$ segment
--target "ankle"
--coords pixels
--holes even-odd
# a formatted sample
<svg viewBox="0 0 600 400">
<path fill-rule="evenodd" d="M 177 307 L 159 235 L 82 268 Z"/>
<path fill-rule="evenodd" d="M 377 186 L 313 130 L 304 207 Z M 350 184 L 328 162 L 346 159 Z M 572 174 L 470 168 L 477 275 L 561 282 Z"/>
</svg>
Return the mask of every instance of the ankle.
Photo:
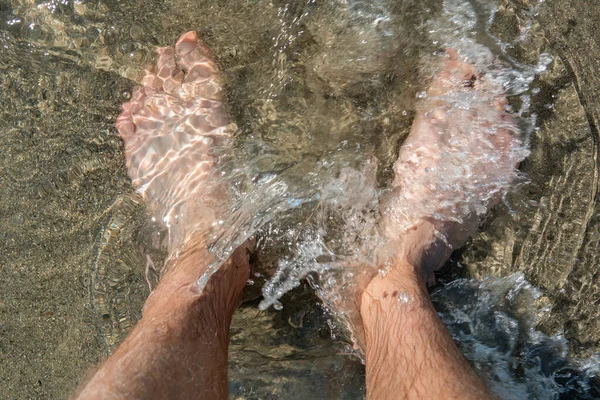
<svg viewBox="0 0 600 400">
<path fill-rule="evenodd" d="M 408 271 L 417 273 L 426 283 L 431 277 L 433 272 L 441 268 L 450 255 L 453 247 L 443 236 L 448 224 L 442 222 L 426 219 L 418 222 L 414 226 L 390 239 L 386 249 L 383 251 L 383 257 L 393 260 L 394 268 L 405 272 Z"/>
<path fill-rule="evenodd" d="M 362 293 L 360 306 L 361 315 L 366 324 L 370 318 L 376 317 L 373 313 L 375 309 L 377 314 L 383 312 L 390 307 L 394 308 L 400 304 L 405 303 L 428 296 L 426 289 L 426 283 L 421 274 L 420 269 L 405 261 L 398 263 L 385 273 L 381 272 L 373 278 Z"/>
<path fill-rule="evenodd" d="M 188 240 L 177 256 L 169 260 L 160 282 L 147 299 L 144 309 L 143 316 L 161 319 L 170 315 L 187 315 L 192 316 L 200 303 L 205 307 L 210 308 L 212 313 L 226 315 L 233 312 L 238 305 L 241 293 L 246 284 L 249 277 L 249 265 L 247 248 L 242 246 L 235 251 L 231 257 L 220 266 L 218 270 L 211 275 L 205 285 L 201 286 L 199 282 L 201 277 L 208 273 L 209 266 L 216 261 L 216 257 L 209 251 L 204 244 L 196 238 Z"/>
<path fill-rule="evenodd" d="M 220 344 L 226 344 L 232 316 L 239 303 L 243 286 L 231 281 L 232 286 L 236 285 L 237 289 L 230 289 L 223 283 L 229 281 L 226 271 L 217 271 L 209 280 L 205 287 L 199 292 L 188 285 L 180 286 L 170 281 L 162 281 L 146 302 L 140 326 L 150 329 L 165 332 L 162 336 L 171 338 L 186 337 L 186 340 L 194 338 L 208 342 L 218 340 Z"/>
<path fill-rule="evenodd" d="M 372 296 L 379 296 L 391 290 L 391 293 L 398 290 L 408 288 L 416 288 L 425 287 L 425 281 L 422 276 L 420 268 L 413 265 L 405 260 L 399 262 L 387 271 L 380 270 L 380 272 L 375 276 L 373 278 L 365 288 L 364 292 Z"/>
</svg>

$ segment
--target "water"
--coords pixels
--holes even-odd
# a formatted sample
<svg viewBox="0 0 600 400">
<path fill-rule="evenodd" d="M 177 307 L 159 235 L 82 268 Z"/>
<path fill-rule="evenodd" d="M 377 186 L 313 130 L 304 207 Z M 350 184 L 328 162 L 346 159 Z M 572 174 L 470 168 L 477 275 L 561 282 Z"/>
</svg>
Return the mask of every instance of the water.
<svg viewBox="0 0 600 400">
<path fill-rule="evenodd" d="M 363 157 L 365 164 L 354 168 L 359 179 L 346 170 L 353 167 L 341 160 L 327 161 L 327 165 L 333 166 L 333 174 L 340 174 L 341 180 L 326 173 L 319 177 L 318 211 L 312 224 L 304 222 L 302 226 L 305 237 L 293 230 L 299 244 L 292 257 L 283 260 L 276 276 L 264 287 L 262 308 L 275 303 L 282 294 L 298 283 L 298 278 L 306 276 L 311 272 L 326 274 L 326 282 L 335 279 L 329 271 L 344 268 L 344 264 L 357 263 L 370 263 L 376 248 L 382 245 L 370 239 L 378 237 L 376 229 L 377 200 L 383 192 L 377 184 L 377 171 L 368 171 L 370 160 L 368 155 L 377 152 L 373 147 L 373 141 L 370 137 L 368 141 L 357 141 L 356 148 L 360 149 L 359 155 L 352 154 L 353 162 Z M 505 89 L 510 96 L 520 100 L 521 108 L 512 110 L 519 116 L 523 139 L 526 143 L 535 126 L 536 116 L 529 111 L 530 96 L 527 91 L 536 74 L 544 72 L 551 60 L 547 54 L 541 54 L 537 63 L 530 65 L 519 63 L 500 49 L 507 46 L 488 32 L 496 7 L 484 2 L 447 1 L 442 3 L 440 15 L 424 24 L 426 35 L 431 45 L 432 53 L 422 53 L 419 60 L 420 76 L 434 74 L 441 52 L 447 48 L 458 50 L 461 58 L 467 60 L 492 82 Z M 366 32 L 364 17 L 371 15 L 370 23 L 366 27 L 377 27 L 375 35 L 382 39 L 376 43 L 383 43 L 389 34 L 393 36 L 393 26 L 379 31 L 380 21 L 388 21 L 393 17 L 383 4 L 379 4 L 369 14 L 361 8 L 356 18 L 363 18 L 362 33 Z M 423 205 L 416 209 L 412 205 L 400 212 L 399 220 L 409 221 L 436 213 L 437 202 L 433 201 L 430 209 Z M 454 107 L 468 109 L 486 99 L 466 97 L 447 99 Z M 464 150 L 447 148 L 445 152 L 456 152 L 457 156 L 440 169 L 451 170 L 453 164 L 465 165 Z M 445 187 L 443 201 L 449 208 L 453 201 L 450 194 L 456 183 L 442 181 L 434 183 L 439 187 Z M 460 198 L 465 191 L 475 193 L 481 190 L 476 184 L 465 186 L 461 184 Z M 501 192 L 507 187 L 506 183 L 496 183 L 497 189 L 490 187 L 486 190 L 491 193 Z M 515 162 L 523 160 L 528 154 L 525 148 L 513 155 Z M 352 150 L 354 146 L 337 148 L 336 158 Z M 472 210 L 465 210 L 464 214 L 473 211 L 485 213 L 486 208 L 483 203 Z M 334 226 L 328 229 L 327 224 L 336 219 L 341 219 L 342 228 Z M 427 96 L 425 91 L 418 91 L 415 96 L 422 99 Z M 351 277 L 337 277 L 343 281 L 340 285 L 345 286 Z M 343 238 L 331 232 L 338 230 L 344 233 Z M 372 111 L 382 113 L 389 111 L 384 108 Z M 490 47 L 501 52 L 495 56 Z M 506 58 L 508 62 L 500 62 L 499 57 Z M 332 291 L 332 285 L 328 284 L 327 292 Z M 314 202 L 314 196 L 304 200 Z M 487 159 L 483 163 L 497 163 Z M 480 44 L 476 37 L 483 37 Z M 343 144 L 348 146 L 348 141 L 344 139 Z M 494 43 L 489 47 L 483 43 Z M 410 182 L 414 184 L 425 184 L 421 182 Z M 381 176 L 385 188 L 385 178 Z M 308 247 L 301 242 L 309 242 Z M 351 62 L 356 59 L 344 59 Z M 305 201 L 296 201 L 298 205 Z M 390 159 L 384 161 L 389 165 Z M 515 181 L 514 177 L 506 179 Z"/>
<path fill-rule="evenodd" d="M 98 326 L 96 352 L 115 347 L 135 322 L 149 286 L 154 285 L 166 250 L 159 245 L 162 231 L 145 221 L 143 204 L 132 192 L 123 170 L 119 141 L 113 134 L 118 107 L 152 59 L 155 45 L 171 45 L 181 32 L 198 28 L 225 73 L 228 103 L 238 129 L 235 149 L 223 171 L 235 193 L 225 231 L 215 238 L 214 250 L 224 257 L 244 238 L 257 232 L 261 251 L 256 270 L 257 288 L 270 270 L 275 274 L 262 286 L 261 310 L 273 305 L 284 310 L 267 312 L 262 328 L 288 311 L 293 325 L 300 326 L 295 316 L 315 307 L 316 299 L 302 299 L 303 278 L 310 276 L 317 289 L 346 282 L 344 264 L 370 261 L 377 246 L 378 200 L 391 182 L 390 168 L 397 156 L 398 144 L 407 136 L 415 111 L 416 100 L 425 89 L 443 49 L 450 46 L 505 88 L 526 140 L 537 137 L 548 107 L 555 102 L 544 97 L 549 90 L 539 76 L 552 73 L 553 59 L 539 43 L 539 26 L 534 18 L 544 3 L 502 4 L 491 0 L 401 1 L 351 1 L 242 2 L 168 2 L 16 1 L 0 4 L 0 66 L 4 108 L 0 144 L 3 156 L 5 261 L 28 274 L 42 276 L 62 268 L 55 287 L 81 286 L 91 293 L 76 294 L 90 303 L 87 318 Z M 502 398 L 553 398 L 559 394 L 592 398 L 596 358 L 571 359 L 559 325 L 552 336 L 536 331 L 536 313 L 504 298 L 511 290 L 528 299 L 541 296 L 518 275 L 499 281 L 458 281 L 433 295 L 454 336 L 460 337 L 464 352 L 477 366 L 492 359 L 498 368 L 483 371 Z M 329 319 L 338 338 L 332 343 L 323 313 L 311 321 L 327 332 L 327 340 L 301 344 L 291 339 L 303 332 L 306 337 L 323 335 L 321 330 L 272 331 L 281 334 L 278 357 L 321 358 L 323 370 L 342 369 L 348 393 L 359 393 L 360 367 L 347 358 L 314 352 L 317 347 L 337 349 L 352 344 L 343 319 Z M 285 377 L 276 362 L 256 376 L 244 371 L 245 359 L 242 351 L 232 380 L 238 382 L 233 391 L 250 398 L 268 397 L 276 376 L 300 391 L 307 368 L 299 361 L 286 366 L 295 373 Z M 536 211 L 527 183 L 536 178 L 526 174 L 501 206 L 495 227 L 528 226 L 522 204 Z M 484 264 L 479 254 L 504 245 L 504 237 L 491 242 L 480 235 L 463 254 L 468 265 Z M 43 304 L 69 303 L 57 293 Z M 559 312 L 547 311 L 539 322 L 552 321 Z M 66 350 L 55 358 L 77 364 Z M 273 343 L 255 345 L 256 352 L 268 352 Z M 250 335 L 239 339 L 243 348 L 256 340 Z M 251 330 L 251 322 L 241 319 L 239 329 Z M 85 326 L 81 319 L 68 322 L 69 326 Z M 83 314 L 65 308 L 61 315 Z M 75 336 L 62 347 L 74 348 Z"/>
<path fill-rule="evenodd" d="M 600 394 L 598 384 L 594 380 L 598 373 L 600 364 L 597 356 L 586 359 L 575 359 L 569 356 L 566 338 L 559 334 L 548 336 L 537 330 L 536 325 L 543 314 L 551 312 L 547 299 L 520 274 L 513 274 L 503 279 L 487 278 L 482 281 L 470 280 L 457 280 L 432 294 L 432 298 L 442 319 L 466 356 L 486 380 L 496 397 L 503 399 L 556 399 L 560 398 L 589 399 L 597 398 Z"/>
</svg>

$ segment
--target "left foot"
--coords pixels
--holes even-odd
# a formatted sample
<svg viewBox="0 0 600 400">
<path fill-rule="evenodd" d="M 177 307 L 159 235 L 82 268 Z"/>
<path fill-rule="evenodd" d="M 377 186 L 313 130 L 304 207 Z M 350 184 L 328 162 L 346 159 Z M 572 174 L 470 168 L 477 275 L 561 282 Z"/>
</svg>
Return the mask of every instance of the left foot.
<svg viewBox="0 0 600 400">
<path fill-rule="evenodd" d="M 143 81 L 143 86 L 135 89 L 129 102 L 123 105 L 123 111 L 117 120 L 117 128 L 125 143 L 127 168 L 133 184 L 146 200 L 148 208 L 156 220 L 164 224 L 169 230 L 169 250 L 172 254 L 193 234 L 206 235 L 219 220 L 219 212 L 223 202 L 228 198 L 227 190 L 214 178 L 214 172 L 220 158 L 219 152 L 231 137 L 232 133 L 229 124 L 229 115 L 223 103 L 218 67 L 210 57 L 208 50 L 200 41 L 195 32 L 188 32 L 180 37 L 175 47 L 159 48 L 156 72 L 148 72 Z"/>
<path fill-rule="evenodd" d="M 247 247 L 242 245 L 210 280 L 204 289 L 197 282 L 214 259 L 207 249 L 209 233 L 218 227 L 223 204 L 229 197 L 228 189 L 217 178 L 215 172 L 221 158 L 220 152 L 229 145 L 232 135 L 229 115 L 224 105 L 218 67 L 210 57 L 208 49 L 201 43 L 195 32 L 188 32 L 180 37 L 175 47 L 159 48 L 157 65 L 154 72 L 148 72 L 143 81 L 143 86 L 135 89 L 129 102 L 123 105 L 123 111 L 117 121 L 117 128 L 125 143 L 127 169 L 133 184 L 142 195 L 152 216 L 168 228 L 170 258 L 160 283 L 147 302 L 147 306 L 157 310 L 176 306 L 179 298 L 185 300 L 206 292 L 217 302 L 235 303 L 248 278 L 249 273 Z"/>
</svg>

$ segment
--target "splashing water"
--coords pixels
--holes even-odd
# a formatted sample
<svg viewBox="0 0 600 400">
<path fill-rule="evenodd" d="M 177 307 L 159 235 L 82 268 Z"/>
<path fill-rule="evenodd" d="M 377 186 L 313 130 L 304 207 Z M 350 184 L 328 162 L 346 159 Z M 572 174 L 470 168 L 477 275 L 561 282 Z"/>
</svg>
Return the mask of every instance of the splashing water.
<svg viewBox="0 0 600 400">
<path fill-rule="evenodd" d="M 355 150 L 351 146 L 341 147 L 327 158 L 316 163 L 318 169 L 313 168 L 308 175 L 300 177 L 301 184 L 286 182 L 286 193 L 275 194 L 267 185 L 257 189 L 262 199 L 279 200 L 278 206 L 268 206 L 269 214 L 260 214 L 262 221 L 271 221 L 280 212 L 305 204 L 318 210 L 304 227 L 304 233 L 294 235 L 296 246 L 282 261 L 279 269 L 272 281 L 265 286 L 263 308 L 276 303 L 283 293 L 298 284 L 297 280 L 313 272 L 324 273 L 323 280 L 332 279 L 331 272 L 337 275 L 347 263 L 372 263 L 374 254 L 383 242 L 377 230 L 378 200 L 385 192 L 378 183 L 380 172 L 373 171 L 369 178 L 354 179 L 352 183 L 342 182 L 341 169 L 354 169 L 356 175 L 370 163 L 373 168 L 373 162 L 364 156 L 374 149 L 369 143 L 359 142 Z M 488 1 L 476 2 L 450 0 L 444 1 L 440 14 L 425 24 L 433 52 L 422 55 L 420 69 L 423 76 L 432 76 L 437 72 L 438 60 L 447 48 L 458 50 L 459 58 L 474 66 L 489 84 L 501 88 L 511 97 L 520 97 L 523 105 L 519 110 L 513 110 L 522 140 L 526 142 L 535 125 L 535 116 L 529 114 L 527 89 L 535 76 L 544 70 L 550 61 L 545 54 L 536 65 L 521 65 L 502 51 L 505 45 L 489 33 L 489 27 L 497 7 Z M 397 35 L 398 28 L 393 23 L 395 16 L 387 10 L 385 2 L 370 3 L 368 7 L 362 2 L 352 2 L 348 8 L 363 31 L 380 39 L 378 49 L 388 49 L 385 39 L 388 35 Z M 448 112 L 467 110 L 492 100 L 470 93 L 449 93 L 442 99 L 451 107 Z M 474 179 L 465 191 L 472 193 L 485 190 L 491 194 L 481 205 L 471 204 L 479 214 L 486 212 L 485 205 L 495 193 L 503 193 L 514 176 L 502 181 L 483 183 Z M 448 161 L 447 169 L 457 165 L 468 165 L 463 158 L 473 156 L 459 146 L 454 148 L 451 142 L 447 150 L 457 155 Z M 437 183 L 447 209 L 457 205 L 448 194 L 458 185 L 443 180 Z M 420 208 L 410 210 L 411 219 L 434 215 L 436 206 L 425 202 Z M 527 146 L 516 148 L 511 158 L 515 163 L 527 157 Z M 421 101 L 429 101 L 426 91 L 416 94 Z M 269 184 L 281 184 L 282 175 L 277 175 Z M 475 176 L 473 170 L 456 176 Z M 335 279 L 351 282 L 351 275 L 341 279 L 338 275 Z M 492 126 L 485 129 L 487 134 L 497 129 Z M 487 158 L 482 161 L 492 164 L 498 162 Z M 307 166 L 300 163 L 292 167 L 301 169 Z M 464 210 L 457 215 L 466 215 L 470 210 Z M 464 177 L 459 188 L 464 191 Z M 346 159 L 353 156 L 353 165 Z M 382 20 L 387 28 L 381 30 Z M 249 202 L 244 200 L 242 210 Z M 247 211 L 248 215 L 254 215 L 254 211 Z M 310 242 L 310 246 L 301 243 L 305 241 Z M 516 131 L 517 127 L 508 127 Z M 293 188 L 300 188 L 298 193 Z"/>
<path fill-rule="evenodd" d="M 143 212 L 140 199 L 127 193 L 129 183 L 121 172 L 120 143 L 111 131 L 117 104 L 130 98 L 131 80 L 140 79 L 157 43 L 167 45 L 184 30 L 199 29 L 223 71 L 232 118 L 238 126 L 234 152 L 215 174 L 234 192 L 220 231 L 213 236 L 213 250 L 223 259 L 245 238 L 257 232 L 266 254 L 278 260 L 278 269 L 265 287 L 262 307 L 286 305 L 280 297 L 308 275 L 327 302 L 341 298 L 340 286 L 354 286 L 347 260 L 369 264 L 381 243 L 377 226 L 379 200 L 391 180 L 391 167 L 414 116 L 416 102 L 427 100 L 426 81 L 434 75 L 447 47 L 453 48 L 489 81 L 503 87 L 525 140 L 536 127 L 536 97 L 527 95 L 533 79 L 549 67 L 549 54 L 522 55 L 513 50 L 530 39 L 534 30 L 535 1 L 450 0 L 438 1 L 289 1 L 223 1 L 218 5 L 194 1 L 146 1 L 143 8 L 131 2 L 83 2 L 19 0 L 0 4 L 0 35 L 4 114 L 2 138 L 5 208 L 21 212 L 5 214 L 6 257 L 20 270 L 50 265 L 48 273 L 55 274 L 57 258 L 68 260 L 70 278 L 88 255 L 87 230 L 109 224 L 99 236 L 92 283 L 93 304 L 110 348 L 133 325 L 144 298 L 131 275 L 144 256 L 128 247 L 138 233 L 135 219 Z M 500 396 L 508 398 L 600 398 L 592 385 L 599 360 L 570 360 L 562 336 L 545 337 L 534 329 L 536 313 L 518 312 L 520 301 L 506 300 L 511 291 L 520 293 L 517 298 L 533 299 L 535 291 L 518 277 L 497 281 L 459 281 L 433 294 L 445 322 L 463 345 L 463 351 L 482 368 Z M 508 39 L 494 30 L 499 8 L 517 3 L 521 29 Z M 42 257 L 35 256 L 35 243 L 46 243 Z M 104 211 L 119 195 L 123 205 Z M 52 281 L 55 288 L 69 280 Z M 23 299 L 21 283 L 15 292 Z M 484 369 L 485 360 L 496 363 Z M 66 356 L 77 351 L 55 352 Z"/>
<path fill-rule="evenodd" d="M 235 206 L 238 213 L 228 222 L 229 232 L 221 237 L 220 249 L 224 257 L 239 243 L 257 230 L 267 244 L 286 244 L 278 268 L 263 290 L 262 310 L 272 305 L 278 310 L 282 305 L 278 299 L 308 276 L 327 305 L 336 304 L 354 284 L 353 273 L 345 268 L 348 264 L 372 264 L 375 252 L 383 243 L 377 227 L 379 197 L 386 192 L 381 189 L 376 163 L 364 154 L 374 154 L 368 142 L 357 140 L 331 148 L 316 160 L 292 160 L 279 170 L 257 175 L 250 190 L 246 190 Z M 435 293 L 433 298 L 445 323 L 461 344 L 465 354 L 488 379 L 494 392 L 502 398 L 555 398 L 557 393 L 587 398 L 591 380 L 597 372 L 594 360 L 581 361 L 567 360 L 565 339 L 559 336 L 548 337 L 535 330 L 535 315 L 529 306 L 517 310 L 519 316 L 512 315 L 517 303 L 537 301 L 542 296 L 518 274 L 504 279 L 481 282 L 459 281 Z M 535 64 L 520 63 L 505 52 L 507 45 L 489 32 L 497 7 L 493 2 L 448 0 L 443 2 L 441 14 L 425 24 L 434 52 L 422 55 L 420 70 L 425 77 L 434 75 L 438 59 L 445 49 L 455 49 L 461 59 L 474 66 L 489 84 L 501 88 L 506 95 L 520 100 L 520 107 L 507 106 L 516 119 L 522 140 L 527 143 L 528 137 L 535 128 L 536 116 L 530 113 L 529 86 L 537 75 L 545 71 L 552 60 L 544 53 Z M 360 24 L 363 33 L 379 40 L 376 49 L 389 49 L 386 37 L 395 37 L 393 15 L 387 11 L 385 1 L 367 6 L 361 2 L 352 2 L 347 9 Z M 350 52 L 346 61 L 367 61 L 361 72 L 375 75 L 388 64 L 372 57 L 361 58 Z M 461 95 L 445 100 L 454 107 L 467 110 L 488 99 Z M 333 306 L 332 310 L 340 322 L 353 334 L 350 312 Z M 503 193 L 514 176 L 496 184 L 492 193 Z M 511 156 L 515 163 L 524 159 L 528 153 L 526 145 Z M 333 67 L 325 62 L 314 68 L 325 77 Z M 332 80 L 332 90 L 339 93 L 348 90 L 348 86 Z M 482 188 L 475 181 L 468 191 L 475 193 Z M 264 145 L 250 140 L 245 144 L 255 149 Z M 431 215 L 433 211 L 424 206 L 419 215 Z M 418 92 L 417 98 L 427 101 L 427 92 Z M 475 212 L 484 213 L 487 207 L 475 205 Z M 461 164 L 460 157 L 467 156 L 459 151 L 454 164 Z M 514 366 L 517 351 L 521 366 Z M 520 41 L 526 37 L 527 31 L 521 33 Z M 257 170 L 259 162 L 250 162 Z M 505 349 L 498 348 L 498 343 L 504 343 Z M 456 206 L 450 198 L 448 207 Z M 514 375 L 524 375 L 515 381 Z M 275 156 L 264 152 L 266 158 Z M 223 237 L 229 240 L 224 246 Z"/>
<path fill-rule="evenodd" d="M 584 360 L 570 359 L 567 353 L 567 342 L 561 334 L 548 336 L 536 330 L 537 321 L 545 314 L 551 312 L 542 294 L 528 283 L 522 274 L 518 273 L 504 278 L 487 278 L 482 281 L 459 279 L 432 293 L 432 299 L 440 316 L 465 356 L 486 380 L 488 385 L 497 397 L 503 399 L 590 399 L 597 398 L 600 388 L 596 379 L 600 370 L 598 355 Z"/>
</svg>

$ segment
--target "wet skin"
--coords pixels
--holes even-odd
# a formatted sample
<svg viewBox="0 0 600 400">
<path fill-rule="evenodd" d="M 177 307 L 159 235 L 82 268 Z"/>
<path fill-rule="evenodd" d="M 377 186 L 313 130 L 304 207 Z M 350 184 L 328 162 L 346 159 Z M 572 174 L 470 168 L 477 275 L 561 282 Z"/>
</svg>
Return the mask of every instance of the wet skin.
<svg viewBox="0 0 600 400">
<path fill-rule="evenodd" d="M 75 397 L 79 399 L 159 399 L 163 398 L 218 399 L 227 397 L 227 355 L 231 317 L 239 302 L 240 295 L 249 277 L 248 250 L 245 246 L 238 248 L 231 257 L 210 279 L 203 289 L 196 283 L 215 259 L 207 249 L 205 234 L 218 219 L 218 206 L 227 195 L 227 190 L 212 179 L 211 172 L 220 160 L 214 149 L 225 145 L 232 134 L 227 124 L 229 119 L 221 101 L 221 94 L 217 68 L 194 32 L 188 32 L 181 37 L 174 48 L 160 48 L 156 72 L 148 72 L 141 87 L 136 89 L 117 121 L 117 127 L 125 143 L 127 169 L 134 185 L 143 196 L 153 217 L 169 228 L 168 246 L 170 255 L 159 284 L 147 299 L 141 320 L 122 344 L 97 370 L 92 372 Z"/>
<path fill-rule="evenodd" d="M 133 182 L 145 199 L 152 215 L 169 227 L 170 256 L 160 282 L 147 301 L 141 320 L 121 346 L 82 384 L 76 399 L 153 399 L 164 398 L 223 399 L 227 397 L 227 353 L 230 323 L 249 275 L 247 245 L 239 248 L 202 289 L 196 283 L 215 258 L 207 249 L 206 231 L 218 220 L 220 202 L 228 196 L 227 190 L 212 180 L 211 172 L 220 161 L 214 147 L 226 146 L 231 136 L 227 123 L 229 119 L 221 100 L 218 70 L 194 32 L 183 34 L 175 48 L 160 48 L 156 73 L 149 73 L 120 116 L 117 125 L 125 143 L 128 170 Z M 393 192 L 382 202 L 382 231 L 390 244 L 382 251 L 380 273 L 368 280 L 358 297 L 366 358 L 367 397 L 371 399 L 427 398 L 488 399 L 491 395 L 458 350 L 435 311 L 426 290 L 426 282 L 433 271 L 441 266 L 451 251 L 475 231 L 479 215 L 494 204 L 510 182 L 521 153 L 514 122 L 503 110 L 505 100 L 500 89 L 482 80 L 474 69 L 449 53 L 429 89 L 429 97 L 419 107 L 412 131 L 399 155 Z M 465 98 L 471 99 L 471 107 L 449 107 Z M 452 182 L 451 187 L 441 187 L 438 182 Z M 429 198 L 427 209 L 417 206 Z M 475 176 L 484 184 L 472 185 Z M 494 160 L 493 169 L 484 161 Z"/>
</svg>

